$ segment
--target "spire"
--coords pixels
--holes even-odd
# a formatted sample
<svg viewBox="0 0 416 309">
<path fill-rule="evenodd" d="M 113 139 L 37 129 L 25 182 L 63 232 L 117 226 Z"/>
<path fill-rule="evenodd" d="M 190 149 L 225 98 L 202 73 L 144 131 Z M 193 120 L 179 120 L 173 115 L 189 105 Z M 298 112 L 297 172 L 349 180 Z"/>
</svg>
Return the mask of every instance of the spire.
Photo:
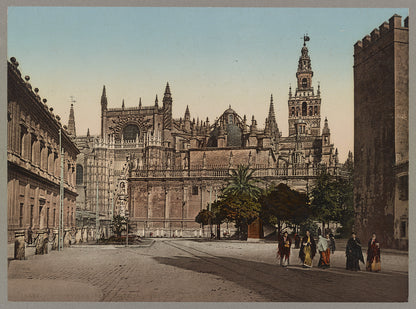
<svg viewBox="0 0 416 309">
<path fill-rule="evenodd" d="M 155 104 L 155 108 L 158 108 L 158 97 L 156 93 Z"/>
<path fill-rule="evenodd" d="M 190 114 L 188 104 L 186 108 L 184 120 L 190 120 Z"/>
<path fill-rule="evenodd" d="M 330 129 L 329 129 L 327 117 L 325 117 L 324 126 L 322 133 L 323 135 L 326 134 L 330 134 Z"/>
<path fill-rule="evenodd" d="M 90 131 L 88 127 L 87 132 L 87 137 L 90 137 Z"/>
<path fill-rule="evenodd" d="M 298 69 L 296 75 L 296 76 L 298 80 L 298 89 L 302 89 L 303 90 L 312 88 L 312 80 L 313 72 L 311 66 L 311 61 L 308 53 L 308 49 L 305 42 L 310 40 L 309 36 L 305 35 L 304 38 L 304 42 L 303 46 L 301 50 L 301 55 L 299 58 L 298 65 Z"/>
<path fill-rule="evenodd" d="M 124 111 L 125 106 L 124 99 L 122 101 L 122 108 Z"/>
<path fill-rule="evenodd" d="M 143 108 L 142 107 L 142 104 L 141 97 L 139 99 L 139 109 Z"/>
<path fill-rule="evenodd" d="M 164 94 L 165 96 L 168 95 L 170 96 L 171 94 L 170 89 L 168 81 L 165 89 L 165 93 Z"/>
<path fill-rule="evenodd" d="M 270 104 L 269 109 L 268 119 L 270 122 L 274 122 L 276 121 L 275 118 L 275 114 L 273 100 L 273 95 L 271 94 Z"/>
<path fill-rule="evenodd" d="M 104 84 L 101 98 L 101 104 L 102 110 L 107 110 L 107 103 L 108 105 L 106 94 L 106 89 Z"/>
<path fill-rule="evenodd" d="M 68 133 L 73 136 L 75 137 L 76 135 L 76 131 L 75 122 L 74 113 L 73 104 L 71 103 L 69 118 L 68 123 Z"/>
</svg>

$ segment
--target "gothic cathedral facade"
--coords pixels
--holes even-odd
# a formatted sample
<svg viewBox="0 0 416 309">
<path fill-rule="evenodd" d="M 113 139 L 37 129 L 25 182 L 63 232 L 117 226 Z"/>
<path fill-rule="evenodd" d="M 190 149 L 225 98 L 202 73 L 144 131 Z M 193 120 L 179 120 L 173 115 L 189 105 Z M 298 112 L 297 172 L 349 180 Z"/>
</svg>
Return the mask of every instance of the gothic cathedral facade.
<svg viewBox="0 0 416 309">
<path fill-rule="evenodd" d="M 267 184 L 283 182 L 298 190 L 307 192 L 323 165 L 332 174 L 339 174 L 341 169 L 337 152 L 330 140 L 330 130 L 326 118 L 321 134 L 321 98 L 319 84 L 316 93 L 312 84 L 313 71 L 305 40 L 298 63 L 296 91 L 289 90 L 288 110 L 289 134 L 283 138 L 276 121 L 272 96 L 270 100 L 269 109 L 264 128 L 259 128 L 253 115 L 250 122 L 245 115 L 241 117 L 230 105 L 215 121 L 192 119 L 188 105 L 183 117 L 172 118 L 173 100 L 169 84 L 167 84 L 160 104 L 157 95 L 153 106 L 142 106 L 141 99 L 136 107 L 126 107 L 123 100 L 121 108 L 108 108 L 105 85 L 101 97 L 101 136 L 76 136 L 73 109 L 71 113 L 68 129 L 81 152 L 77 160 L 77 221 L 79 225 L 88 224 L 99 213 L 100 220 L 110 220 L 114 214 L 128 215 L 136 233 L 142 236 L 198 236 L 201 227 L 194 220 L 200 210 L 208 207 L 220 194 L 227 182 L 230 171 L 240 164 L 249 165 L 255 170 L 255 177 L 262 179 Z"/>
</svg>

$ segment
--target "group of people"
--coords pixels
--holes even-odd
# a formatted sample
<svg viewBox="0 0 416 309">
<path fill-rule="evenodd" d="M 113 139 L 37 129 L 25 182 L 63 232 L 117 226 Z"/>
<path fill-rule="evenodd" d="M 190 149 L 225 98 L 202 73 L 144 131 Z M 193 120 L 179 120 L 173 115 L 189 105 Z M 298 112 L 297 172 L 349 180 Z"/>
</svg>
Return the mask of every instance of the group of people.
<svg viewBox="0 0 416 309">
<path fill-rule="evenodd" d="M 311 268 L 313 260 L 318 250 L 319 253 L 319 258 L 318 267 L 322 268 L 326 268 L 330 267 L 330 257 L 335 251 L 335 239 L 333 235 L 328 232 L 325 236 L 319 235 L 318 244 L 316 244 L 314 239 L 310 232 L 306 230 L 306 234 L 302 239 L 297 235 L 295 235 L 295 247 L 299 248 L 300 243 L 299 257 L 305 268 Z M 356 236 L 355 232 L 353 232 L 352 237 L 348 240 L 346 248 L 346 269 L 349 270 L 356 271 L 360 270 L 359 262 L 365 263 L 364 262 L 360 240 Z M 368 243 L 366 271 L 381 271 L 380 249 L 380 245 L 374 232 Z M 292 242 L 287 231 L 285 231 L 279 241 L 277 256 L 280 257 L 280 265 L 284 267 L 289 265 L 290 251 Z"/>
</svg>

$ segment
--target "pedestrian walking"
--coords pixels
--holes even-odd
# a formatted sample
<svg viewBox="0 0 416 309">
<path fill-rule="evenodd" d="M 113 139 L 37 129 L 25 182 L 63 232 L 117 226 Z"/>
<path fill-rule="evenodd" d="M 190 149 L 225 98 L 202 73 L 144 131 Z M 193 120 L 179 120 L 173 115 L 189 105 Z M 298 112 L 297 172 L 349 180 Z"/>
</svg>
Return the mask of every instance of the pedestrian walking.
<svg viewBox="0 0 416 309">
<path fill-rule="evenodd" d="M 323 268 L 328 268 L 330 265 L 330 250 L 328 244 L 328 240 L 329 236 L 328 234 L 328 238 L 324 237 L 321 235 L 319 236 L 318 245 L 318 250 L 320 254 L 320 258 L 318 263 L 318 267 Z"/>
<path fill-rule="evenodd" d="M 299 253 L 299 257 L 303 263 L 303 267 L 306 267 L 311 268 L 313 259 L 316 253 L 316 244 L 313 237 L 308 230 L 307 232 L 306 230 L 306 235 L 302 238 L 301 247 Z"/>
<path fill-rule="evenodd" d="M 291 244 L 291 240 L 289 236 L 287 231 L 285 231 L 283 235 L 279 240 L 278 247 L 278 251 L 277 256 L 280 257 L 280 266 L 285 267 L 289 265 L 290 252 Z"/>
<path fill-rule="evenodd" d="M 347 257 L 346 265 L 346 269 L 349 270 L 356 271 L 360 270 L 359 262 L 360 260 L 363 264 L 364 263 L 364 259 L 362 254 L 362 250 L 360 241 L 356 236 L 355 232 L 352 232 L 352 237 L 348 240 L 346 248 L 346 259 Z"/>
<path fill-rule="evenodd" d="M 331 234 L 333 233 L 329 234 L 329 246 L 332 253 L 333 255 L 336 249 L 335 239 L 333 234 Z"/>
<path fill-rule="evenodd" d="M 380 245 L 375 233 L 373 233 L 371 238 L 368 243 L 367 257 L 366 270 L 368 271 L 372 271 L 377 272 L 381 270 L 380 248 Z"/>
</svg>

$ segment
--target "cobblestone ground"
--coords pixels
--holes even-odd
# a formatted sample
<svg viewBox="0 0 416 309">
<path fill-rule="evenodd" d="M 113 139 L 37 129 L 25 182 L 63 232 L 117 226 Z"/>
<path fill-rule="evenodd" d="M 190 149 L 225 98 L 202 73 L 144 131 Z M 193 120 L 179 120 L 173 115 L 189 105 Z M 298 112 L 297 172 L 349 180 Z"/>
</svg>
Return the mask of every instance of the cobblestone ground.
<svg viewBox="0 0 416 309">
<path fill-rule="evenodd" d="M 292 250 L 291 265 L 286 268 L 279 267 L 276 258 L 276 244 L 220 241 L 166 240 L 158 239 L 151 247 L 123 248 L 90 246 L 65 248 L 63 252 L 52 252 L 43 256 L 35 256 L 23 261 L 11 261 L 8 270 L 8 287 L 9 301 L 120 301 L 141 302 L 145 301 L 194 302 L 307 302 L 311 301 L 320 302 L 395 302 L 407 301 L 408 293 L 407 255 L 386 253 L 382 255 L 382 272 L 378 273 L 345 271 L 345 254 L 338 250 L 332 256 L 330 269 L 322 270 L 315 267 L 309 269 L 302 268 L 297 257 L 299 250 Z M 319 258 L 315 257 L 314 263 L 316 267 Z"/>
</svg>

